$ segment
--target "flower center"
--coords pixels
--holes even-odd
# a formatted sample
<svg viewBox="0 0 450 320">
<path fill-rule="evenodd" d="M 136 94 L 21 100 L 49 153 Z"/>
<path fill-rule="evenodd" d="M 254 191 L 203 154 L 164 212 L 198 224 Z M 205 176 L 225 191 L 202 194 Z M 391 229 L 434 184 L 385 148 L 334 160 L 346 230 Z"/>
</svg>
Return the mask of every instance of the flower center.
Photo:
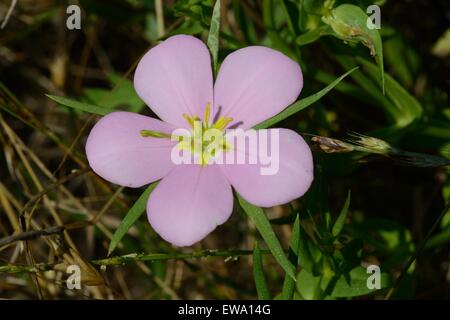
<svg viewBox="0 0 450 320">
<path fill-rule="evenodd" d="M 232 148 L 228 145 L 224 136 L 224 131 L 228 125 L 233 119 L 229 117 L 223 116 L 219 117 L 215 122 L 210 123 L 210 104 L 208 101 L 203 117 L 203 121 L 197 116 L 190 117 L 189 115 L 183 114 L 190 127 L 190 135 L 176 135 L 147 130 L 141 130 L 140 133 L 142 137 L 167 138 L 179 141 L 177 145 L 179 150 L 188 151 L 194 156 L 195 163 L 205 166 L 209 164 L 211 158 L 215 157 L 220 152 L 226 152 Z"/>
</svg>

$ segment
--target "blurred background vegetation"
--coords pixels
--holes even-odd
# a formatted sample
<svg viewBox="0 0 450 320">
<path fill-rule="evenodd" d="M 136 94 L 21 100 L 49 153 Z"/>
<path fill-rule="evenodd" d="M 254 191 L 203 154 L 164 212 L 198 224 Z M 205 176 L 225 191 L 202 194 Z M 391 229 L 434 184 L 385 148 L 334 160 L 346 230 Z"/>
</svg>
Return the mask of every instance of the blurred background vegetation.
<svg viewBox="0 0 450 320">
<path fill-rule="evenodd" d="M 276 125 L 301 132 L 313 148 L 316 166 L 314 185 L 305 197 L 290 204 L 265 210 L 284 248 L 288 248 L 293 234 L 299 239 L 299 251 L 290 253 L 291 262 L 298 265 L 298 277 L 293 299 L 311 299 L 450 298 L 450 212 L 445 213 L 450 196 L 448 160 L 450 153 L 450 5 L 449 1 L 405 0 L 375 1 L 381 8 L 381 30 L 367 31 L 364 26 L 366 8 L 374 1 L 272 0 L 222 0 L 219 63 L 229 52 L 248 45 L 266 45 L 283 52 L 301 63 L 305 80 L 300 99 L 316 93 L 355 66 L 359 67 L 316 103 Z M 131 228 L 112 255 L 162 253 L 146 261 L 120 260 L 118 266 L 102 266 L 113 234 L 142 191 L 119 188 L 104 181 L 89 171 L 84 153 L 85 138 L 98 117 L 59 105 L 44 94 L 58 95 L 105 107 L 151 114 L 134 92 L 131 80 L 137 62 L 148 49 L 170 35 L 182 33 L 195 35 L 206 41 L 214 4 L 213 0 L 91 0 L 69 1 L 45 0 L 18 0 L 0 32 L 0 297 L 20 299 L 96 298 L 101 299 L 257 298 L 254 276 L 252 252 L 258 233 L 238 207 L 230 220 L 193 248 L 172 248 L 152 231 L 144 214 Z M 279 298 L 285 274 L 267 252 L 262 250 L 262 264 L 271 298 Z M 372 264 L 381 265 L 383 289 L 372 294 L 364 288 L 366 273 L 362 268 Z M 83 290 L 67 290 L 65 266 L 74 263 L 82 266 Z M 66 7 L 75 3 L 82 8 L 81 30 L 68 30 Z M 0 0 L 0 20 L 4 19 L 13 1 Z M 204 258 L 178 256 L 195 251 Z M 213 256 L 215 251 L 197 251 L 205 249 L 220 250 L 222 257 Z M 378 148 L 388 142 L 393 148 Z M 298 215 L 300 226 L 293 223 Z M 372 140 L 362 134 L 383 140 Z"/>
</svg>

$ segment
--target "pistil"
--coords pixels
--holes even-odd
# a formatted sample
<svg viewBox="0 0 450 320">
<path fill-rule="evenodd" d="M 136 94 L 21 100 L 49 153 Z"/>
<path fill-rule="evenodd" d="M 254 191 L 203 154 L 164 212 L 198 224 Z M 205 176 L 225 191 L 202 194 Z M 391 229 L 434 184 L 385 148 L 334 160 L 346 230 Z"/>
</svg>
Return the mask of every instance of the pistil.
<svg viewBox="0 0 450 320">
<path fill-rule="evenodd" d="M 141 130 L 140 133 L 142 137 L 166 138 L 179 141 L 178 145 L 177 145 L 180 150 L 185 150 L 189 151 L 193 154 L 198 154 L 200 159 L 199 160 L 200 165 L 205 166 L 207 165 L 211 157 L 215 157 L 217 149 L 226 150 L 230 149 L 225 140 L 222 132 L 233 120 L 232 118 L 224 116 L 219 117 L 216 122 L 215 122 L 210 125 L 211 106 L 209 101 L 206 105 L 202 121 L 198 116 L 190 116 L 186 114 L 182 115 L 189 125 L 191 129 L 192 135 L 191 137 L 174 136 L 170 134 L 160 132 L 151 130 Z M 209 130 L 217 130 L 219 134 L 211 134 L 211 132 L 205 134 Z M 214 137 L 213 141 L 210 137 Z M 208 137 L 205 140 L 205 135 Z"/>
</svg>

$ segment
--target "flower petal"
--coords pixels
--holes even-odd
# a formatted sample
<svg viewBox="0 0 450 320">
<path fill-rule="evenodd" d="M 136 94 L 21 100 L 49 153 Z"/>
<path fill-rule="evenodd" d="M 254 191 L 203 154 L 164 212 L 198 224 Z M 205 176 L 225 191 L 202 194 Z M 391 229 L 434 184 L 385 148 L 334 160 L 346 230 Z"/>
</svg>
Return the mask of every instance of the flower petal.
<svg viewBox="0 0 450 320">
<path fill-rule="evenodd" d="M 165 138 L 141 137 L 140 130 L 152 130 L 167 133 L 171 133 L 174 128 L 168 124 L 156 119 L 130 112 L 113 112 L 100 119 L 90 132 L 86 145 L 86 152 L 89 163 L 93 170 L 101 177 L 115 184 L 130 187 L 139 187 L 161 178 L 167 174 L 174 165 L 171 160 L 171 149 L 177 143 Z"/>
<path fill-rule="evenodd" d="M 268 207 L 287 203 L 303 195 L 309 188 L 313 179 L 313 161 L 312 154 L 310 149 L 302 137 L 292 130 L 287 129 L 269 129 L 266 142 L 268 152 L 262 152 L 270 156 L 266 159 L 272 159 L 272 162 L 262 160 L 260 148 L 263 143 L 258 139 L 258 148 L 251 148 L 247 147 L 248 151 L 236 148 L 234 149 L 235 163 L 237 163 L 237 159 L 236 154 L 244 152 L 247 156 L 246 160 L 246 164 L 226 164 L 220 166 L 228 179 L 239 194 L 249 202 L 257 206 Z M 257 160 L 253 164 L 249 164 L 250 156 L 255 156 Z M 274 148 L 272 144 L 278 142 L 279 149 Z M 278 139 L 274 131 L 278 130 Z M 256 130 L 255 133 L 259 133 L 263 130 Z M 261 173 L 265 171 L 265 176 Z M 278 162 L 276 155 L 278 153 Z M 266 168 L 264 171 L 260 168 Z"/>
<path fill-rule="evenodd" d="M 302 72 L 298 64 L 280 52 L 266 47 L 258 46 L 251 46 L 236 51 L 227 56 L 220 69 L 214 88 L 215 110 L 219 110 L 220 114 L 233 118 L 232 126 L 244 128 L 249 128 L 277 114 L 296 100 L 303 86 Z"/>
<path fill-rule="evenodd" d="M 158 185 L 150 196 L 147 207 L 147 213 L 150 224 L 159 235 L 167 241 L 177 246 L 189 246 L 203 239 L 218 226 L 228 220 L 232 212 L 233 200 L 231 186 L 219 168 L 215 165 L 204 167 L 197 165 L 177 165 Z"/>
<path fill-rule="evenodd" d="M 138 64 L 134 77 L 134 86 L 137 93 L 161 119 L 178 127 L 187 127 L 187 121 L 182 117 L 183 113 L 191 116 L 203 117 L 205 106 L 209 101 L 212 105 L 213 81 L 209 51 L 203 42 L 193 36 L 177 35 L 169 38 L 147 52 Z"/>
</svg>

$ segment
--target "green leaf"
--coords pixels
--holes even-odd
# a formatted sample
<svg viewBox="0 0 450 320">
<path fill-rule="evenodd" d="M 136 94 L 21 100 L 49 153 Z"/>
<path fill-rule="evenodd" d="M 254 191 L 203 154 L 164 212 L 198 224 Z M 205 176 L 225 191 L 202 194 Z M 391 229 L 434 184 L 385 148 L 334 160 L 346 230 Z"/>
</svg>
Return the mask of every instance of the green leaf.
<svg viewBox="0 0 450 320">
<path fill-rule="evenodd" d="M 375 275 L 371 273 L 367 273 L 366 268 L 360 266 L 353 269 L 348 273 L 340 275 L 335 284 L 331 292 L 331 296 L 337 298 L 352 297 L 365 295 L 370 294 L 375 292 L 379 289 L 371 289 L 367 286 L 369 277 L 373 276 Z M 382 289 L 389 287 L 390 283 L 390 278 L 388 274 L 384 273 L 380 273 L 380 289 Z"/>
<path fill-rule="evenodd" d="M 349 235 L 353 238 L 362 240 L 367 245 L 373 248 L 375 254 L 386 257 L 383 262 L 383 266 L 387 270 L 403 264 L 414 253 L 415 247 L 411 231 L 402 225 L 390 220 L 384 219 L 368 219 L 361 222 L 354 222 L 348 225 Z"/>
<path fill-rule="evenodd" d="M 45 95 L 49 98 L 57 102 L 62 105 L 78 110 L 100 115 L 105 115 L 115 110 L 98 106 L 97 106 L 86 103 L 81 102 L 64 97 L 51 95 Z"/>
<path fill-rule="evenodd" d="M 262 209 L 251 204 L 246 201 L 240 196 L 238 196 L 239 202 L 244 211 L 251 220 L 254 223 L 275 259 L 288 275 L 294 279 L 295 279 L 295 268 L 291 263 L 286 256 L 282 247 L 274 232 L 268 219 Z"/>
<path fill-rule="evenodd" d="M 352 73 L 351 77 L 356 83 L 359 88 L 363 90 L 360 100 L 364 102 L 364 103 L 368 102 L 375 106 L 383 109 L 385 113 L 388 120 L 395 123 L 398 122 L 398 110 L 392 101 L 385 95 L 379 90 L 379 79 L 376 65 L 375 68 L 374 76 L 376 80 L 362 72 L 362 70 L 358 70 Z M 338 62 L 346 69 L 350 68 L 356 65 L 357 63 L 354 58 L 347 55 L 340 54 L 336 54 L 335 57 Z"/>
<path fill-rule="evenodd" d="M 179 27 L 173 30 L 166 32 L 162 38 L 159 40 L 164 40 L 171 36 L 179 34 L 184 34 L 195 35 L 199 34 L 204 31 L 204 29 L 200 21 L 193 20 L 189 19 L 190 20 L 185 20 Z"/>
<path fill-rule="evenodd" d="M 450 200 L 450 179 L 447 179 L 446 184 L 443 186 L 442 191 L 442 196 L 445 202 L 449 202 Z M 444 215 L 440 224 L 442 229 L 450 229 L 450 210 L 448 210 Z M 450 175 L 450 168 L 448 165 L 447 170 L 447 174 Z"/>
<path fill-rule="evenodd" d="M 277 7 L 275 4 L 275 0 L 263 0 L 262 3 L 263 19 L 264 25 L 266 29 L 267 35 L 270 41 L 271 47 L 284 53 L 295 60 L 296 56 L 295 52 L 285 40 L 281 36 L 276 24 L 275 20 L 275 16 L 277 11 Z"/>
<path fill-rule="evenodd" d="M 420 118 L 422 114 L 423 110 L 421 105 L 414 96 L 413 96 L 405 89 L 393 78 L 390 75 L 386 74 L 385 77 L 386 94 L 396 107 L 395 114 L 396 120 L 396 124 L 400 127 L 404 127 L 412 122 L 416 119 Z M 375 78 L 376 66 L 368 61 L 364 59 L 358 59 L 358 62 L 363 63 L 364 69 L 368 73 L 370 77 Z"/>
<path fill-rule="evenodd" d="M 407 45 L 400 35 L 396 35 L 388 38 L 387 41 L 383 41 L 384 59 L 392 71 L 392 74 L 398 78 L 402 84 L 409 88 L 412 88 L 416 80 L 420 66 L 420 58 L 416 51 Z"/>
<path fill-rule="evenodd" d="M 299 217 L 298 214 L 292 228 L 290 248 L 289 259 L 295 268 L 298 263 L 298 257 L 300 246 L 300 224 Z M 295 285 L 295 281 L 290 277 L 286 274 L 284 281 L 282 291 L 281 299 L 288 300 L 292 300 L 294 293 Z"/>
<path fill-rule="evenodd" d="M 150 184 L 129 210 L 119 226 L 114 233 L 109 246 L 108 253 L 108 257 L 112 253 L 120 242 L 123 237 L 128 231 L 131 226 L 135 223 L 140 216 L 144 213 L 150 193 L 154 190 L 158 182 L 153 182 L 155 183 Z"/>
<path fill-rule="evenodd" d="M 245 39 L 245 43 L 256 43 L 260 40 L 258 40 L 257 32 L 255 27 L 255 23 L 251 19 L 247 19 L 246 13 L 245 4 L 243 5 L 241 1 L 237 0 L 232 0 L 233 13 L 236 20 L 237 25 L 242 32 Z"/>
<path fill-rule="evenodd" d="M 219 38 L 220 26 L 221 4 L 221 0 L 216 0 L 213 11 L 208 38 L 207 40 L 207 44 L 212 56 L 214 74 L 218 73 L 217 72 L 218 53 L 219 47 Z"/>
<path fill-rule="evenodd" d="M 296 44 L 300 46 L 304 46 L 304 45 L 312 43 L 316 41 L 321 37 L 325 35 L 329 35 L 333 33 L 331 29 L 328 25 L 324 25 L 317 28 L 308 31 L 302 34 L 298 37 L 296 39 Z"/>
<path fill-rule="evenodd" d="M 139 112 L 144 106 L 145 104 L 137 95 L 132 81 L 114 73 L 108 73 L 107 76 L 112 86 L 112 89 L 96 88 L 86 88 L 83 92 L 85 99 L 89 102 L 99 106 L 111 109 L 116 109 L 120 107 L 132 112 Z"/>
<path fill-rule="evenodd" d="M 301 10 L 305 13 L 310 16 L 319 16 L 323 15 L 326 10 L 330 10 L 332 8 L 332 4 L 331 1 L 325 0 L 302 0 L 301 3 Z"/>
<path fill-rule="evenodd" d="M 344 206 L 341 211 L 338 217 L 333 226 L 332 230 L 332 234 L 335 238 L 336 237 L 340 234 L 345 224 L 345 223 L 348 213 L 351 197 L 351 192 L 349 189 L 347 196 Z"/>
<path fill-rule="evenodd" d="M 370 29 L 367 24 L 370 20 L 365 12 L 358 6 L 350 4 L 342 4 L 334 9 L 327 15 L 323 16 L 322 20 L 332 28 L 335 33 L 335 36 L 347 42 L 351 42 L 355 43 L 360 42 L 365 46 L 369 48 L 371 56 L 375 57 L 379 70 L 379 74 L 381 81 L 382 92 L 384 93 L 385 84 L 384 75 L 383 53 L 382 40 L 377 28 Z"/>
<path fill-rule="evenodd" d="M 299 234 L 299 251 L 298 262 L 300 266 L 310 272 L 315 274 L 318 266 L 318 263 L 322 257 L 322 254 L 318 247 L 314 244 L 312 240 L 306 232 L 302 225 L 300 225 Z"/>
<path fill-rule="evenodd" d="M 270 300 L 270 294 L 265 277 L 263 269 L 261 252 L 259 248 L 258 242 L 256 240 L 253 253 L 253 275 L 257 292 L 258 298 L 260 300 Z"/>
<path fill-rule="evenodd" d="M 312 300 L 317 299 L 321 290 L 321 282 L 322 276 L 315 276 L 311 273 L 305 269 L 302 269 L 297 278 L 297 289 L 301 295 L 305 300 Z"/>
<path fill-rule="evenodd" d="M 429 249 L 430 248 L 434 248 L 439 246 L 443 246 L 450 242 L 450 208 L 443 216 L 441 221 L 440 226 L 442 230 L 438 233 L 431 237 L 426 243 L 425 248 Z M 447 178 L 447 182 L 444 186 L 442 192 L 442 196 L 445 202 L 450 201 L 450 180 Z M 450 167 L 447 167 L 447 174 L 450 174 Z M 448 147 L 444 147 L 445 150 Z"/>
<path fill-rule="evenodd" d="M 341 81 L 348 75 L 359 67 L 355 67 L 344 74 L 338 78 L 326 87 L 320 91 L 308 97 L 302 99 L 296 102 L 277 115 L 255 126 L 255 129 L 262 129 L 267 128 L 281 121 L 302 110 L 311 105 L 319 100 L 329 92 Z"/>
<path fill-rule="evenodd" d="M 443 58 L 447 57 L 450 53 L 450 28 L 448 28 L 445 32 L 438 40 L 434 45 L 432 49 L 432 53 L 436 56 Z"/>
<path fill-rule="evenodd" d="M 299 10 L 297 4 L 294 3 L 288 0 L 278 0 L 279 6 L 282 8 L 287 19 L 287 24 L 290 31 L 294 37 L 299 33 L 299 28 L 298 24 L 299 20 Z"/>
<path fill-rule="evenodd" d="M 450 228 L 447 229 L 442 231 L 438 233 L 432 237 L 428 240 L 425 246 L 425 248 L 429 249 L 447 245 L 450 241 Z"/>
</svg>

